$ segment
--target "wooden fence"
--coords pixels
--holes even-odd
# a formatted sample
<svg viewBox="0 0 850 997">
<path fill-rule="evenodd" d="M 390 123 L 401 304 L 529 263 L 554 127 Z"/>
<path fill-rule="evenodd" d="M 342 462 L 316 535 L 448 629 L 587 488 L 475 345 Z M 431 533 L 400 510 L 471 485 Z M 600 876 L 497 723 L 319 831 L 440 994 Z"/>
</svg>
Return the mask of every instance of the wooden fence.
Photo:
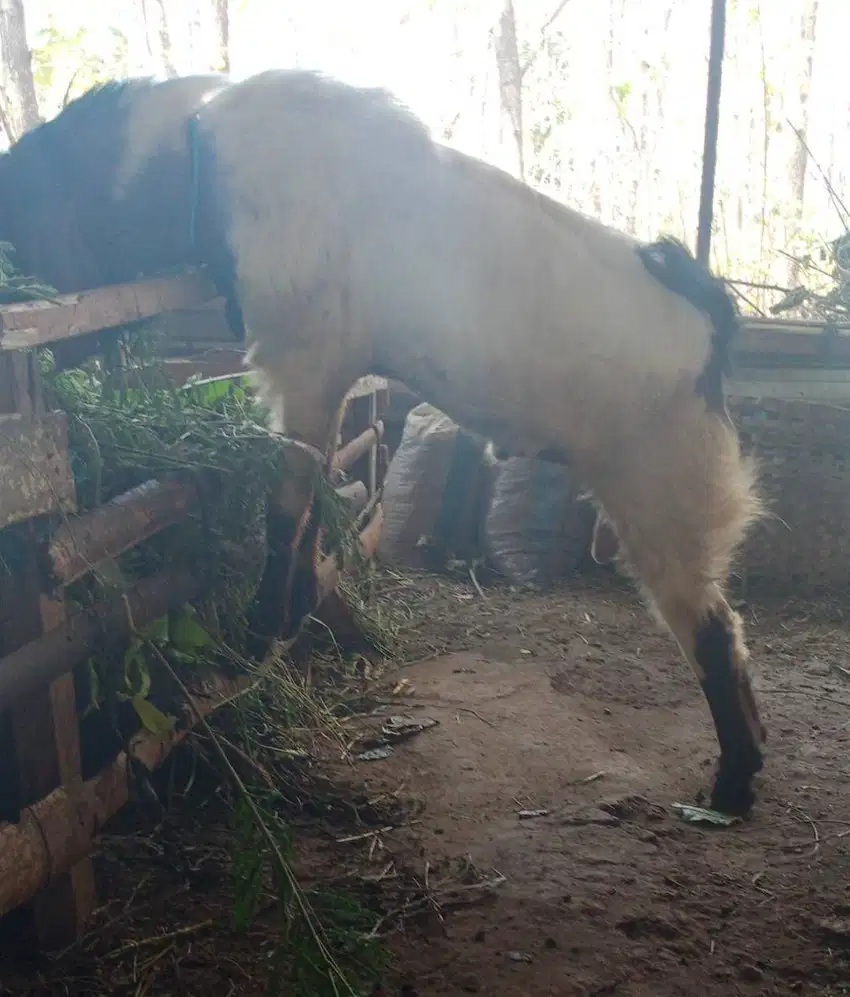
<svg viewBox="0 0 850 997">
<path fill-rule="evenodd" d="M 15 304 L 0 308 L 0 530 L 14 526 L 14 563 L 0 571 L 0 752 L 8 762 L 0 767 L 0 916 L 24 904 L 30 905 L 37 937 L 45 948 L 64 944 L 81 933 L 97 903 L 90 853 L 96 831 L 128 801 L 131 763 L 155 770 L 196 722 L 244 685 L 215 674 L 203 680 L 176 731 L 162 737 L 141 730 L 103 772 L 83 782 L 73 669 L 87 657 L 94 642 L 120 649 L 129 641 L 131 625 L 141 628 L 203 593 L 201 580 L 194 572 L 169 570 L 138 582 L 119 605 L 105 605 L 85 614 L 66 610 L 62 593 L 68 584 L 188 515 L 198 499 L 194 483 L 172 475 L 148 481 L 94 510 L 77 515 L 65 413 L 45 411 L 35 353 L 25 351 L 150 317 L 194 334 L 174 340 L 185 355 L 168 358 L 166 365 L 178 385 L 191 375 L 220 376 L 243 372 L 241 350 L 219 333 L 212 349 L 202 340 L 206 329 L 222 328 L 222 303 L 202 271 L 62 296 L 58 301 Z M 389 402 L 386 381 L 369 377 L 353 388 L 333 469 L 352 479 L 337 489 L 357 514 L 361 547 L 367 556 L 374 554 L 383 519 L 378 497 L 387 461 L 381 418 Z M 338 567 L 334 557 L 320 564 L 319 579 L 325 607 L 337 598 Z M 38 540 L 35 518 L 52 516 L 58 524 L 49 541 Z"/>
<path fill-rule="evenodd" d="M 190 571 L 170 571 L 138 582 L 119 607 L 103 605 L 99 616 L 66 611 L 62 590 L 74 580 L 187 516 L 198 499 L 193 483 L 169 476 L 147 482 L 88 513 L 76 515 L 65 414 L 45 410 L 35 355 L 30 350 L 154 316 L 166 325 L 174 353 L 166 363 L 178 385 L 194 373 L 213 378 L 242 371 L 242 353 L 225 328 L 221 301 L 203 272 L 197 272 L 64 296 L 56 303 L 37 302 L 0 307 L 0 530 L 14 525 L 17 544 L 12 569 L 0 572 L 0 756 L 13 759 L 15 813 L 2 812 L 3 800 L 11 795 L 0 784 L 0 916 L 25 903 L 31 905 L 38 937 L 45 947 L 64 943 L 81 932 L 97 901 L 90 855 L 94 834 L 128 800 L 130 764 L 138 763 L 154 771 L 197 720 L 241 688 L 239 682 L 211 675 L 198 690 L 178 730 L 164 737 L 140 731 L 104 771 L 84 782 L 81 775 L 79 729 L 72 669 L 85 658 L 95 640 L 120 648 L 130 637 L 130 619 L 140 628 L 202 593 L 200 579 Z M 390 392 L 385 381 L 370 377 L 353 389 L 333 470 L 350 472 L 351 482 L 337 489 L 359 514 L 361 547 L 368 556 L 374 552 L 383 520 L 378 497 L 388 455 L 381 439 Z M 748 322 L 737 344 L 738 362 L 751 371 L 798 363 L 811 367 L 850 367 L 850 336 L 847 329 L 825 329 L 812 323 Z M 329 558 L 318 569 L 325 605 L 332 603 L 339 575 L 335 559 Z M 38 540 L 34 519 L 54 516 L 60 524 L 47 545 Z M 45 579 L 51 573 L 56 585 L 48 589 Z"/>
</svg>

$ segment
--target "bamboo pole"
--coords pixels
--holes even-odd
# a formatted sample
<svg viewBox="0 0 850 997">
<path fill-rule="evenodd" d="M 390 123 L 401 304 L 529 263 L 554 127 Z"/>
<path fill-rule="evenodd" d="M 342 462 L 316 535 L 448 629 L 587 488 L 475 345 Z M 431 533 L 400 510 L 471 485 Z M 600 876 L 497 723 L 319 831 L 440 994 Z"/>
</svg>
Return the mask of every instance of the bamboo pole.
<svg viewBox="0 0 850 997">
<path fill-rule="evenodd" d="M 366 559 L 371 559 L 375 555 L 383 524 L 383 511 L 381 505 L 377 504 L 373 515 L 368 524 L 359 535 L 359 543 L 362 554 Z M 317 577 L 321 598 L 324 598 L 338 586 L 340 573 L 339 565 L 335 556 L 331 555 L 327 557 L 322 561 L 317 570 Z"/>
<path fill-rule="evenodd" d="M 378 421 L 337 451 L 333 458 L 331 465 L 331 475 L 348 469 L 376 443 L 382 438 L 384 430 L 383 421 Z"/>
<path fill-rule="evenodd" d="M 70 614 L 65 623 L 0 659 L 0 712 L 24 696 L 72 669 L 90 653 L 92 646 L 97 644 L 117 647 L 128 642 L 132 635 L 132 627 L 143 627 L 200 594 L 204 587 L 203 580 L 189 571 L 163 572 L 143 580 L 127 591 L 126 596 L 110 605 L 100 604 L 91 611 Z"/>
<path fill-rule="evenodd" d="M 197 485 L 186 479 L 169 478 L 160 480 L 149 480 L 86 514 L 71 518 L 57 529 L 48 550 L 54 576 L 60 585 L 67 585 L 82 576 L 102 562 L 116 557 L 184 518 L 198 498 Z"/>
</svg>

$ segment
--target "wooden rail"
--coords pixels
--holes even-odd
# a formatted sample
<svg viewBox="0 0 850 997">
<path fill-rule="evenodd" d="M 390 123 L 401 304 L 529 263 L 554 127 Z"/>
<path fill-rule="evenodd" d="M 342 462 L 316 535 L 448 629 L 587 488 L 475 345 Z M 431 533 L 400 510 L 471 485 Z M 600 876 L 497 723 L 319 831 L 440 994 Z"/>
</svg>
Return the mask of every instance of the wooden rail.
<svg viewBox="0 0 850 997">
<path fill-rule="evenodd" d="M 209 278 L 202 270 L 171 277 L 163 277 L 59 296 L 53 301 L 38 301 L 7 305 L 0 308 L 0 350 L 23 350 L 153 317 L 160 314 L 188 308 L 216 299 L 217 291 Z"/>
<path fill-rule="evenodd" d="M 62 596 L 67 585 L 189 515 L 199 499 L 196 480 L 174 474 L 147 481 L 98 508 L 77 516 L 64 413 L 44 413 L 36 356 L 22 351 L 160 315 L 201 332 L 210 326 L 213 340 L 222 340 L 222 301 L 202 271 L 61 296 L 55 301 L 0 306 L 0 529 L 14 523 L 17 557 L 14 575 L 0 573 L 0 722 L 10 725 L 18 768 L 0 757 L 0 915 L 27 903 L 39 938 L 45 946 L 63 945 L 82 932 L 97 902 L 89 854 L 95 833 L 127 800 L 130 759 L 156 769 L 195 723 L 197 712 L 187 711 L 178 730 L 162 738 L 142 731 L 101 774 L 83 783 L 80 773 L 79 722 L 76 714 L 73 669 L 88 656 L 94 643 L 121 651 L 134 631 L 204 592 L 199 572 L 177 571 L 143 579 L 122 596 L 87 613 L 66 613 Z M 383 520 L 378 494 L 383 474 L 380 419 L 389 398 L 385 380 L 367 377 L 352 388 L 339 451 L 334 462 L 338 493 L 357 517 L 363 555 L 374 555 Z M 178 386 L 197 374 L 207 378 L 245 373 L 243 351 L 230 343 L 199 356 L 172 357 L 166 364 Z M 193 694 L 196 711 L 206 715 L 246 685 L 209 675 Z M 323 607 L 339 602 L 337 557 L 327 557 L 317 568 Z M 55 528 L 49 540 L 39 539 L 30 522 L 34 516 L 54 516 Z M 4 810 L 4 781 L 18 786 L 16 811 Z"/>
</svg>

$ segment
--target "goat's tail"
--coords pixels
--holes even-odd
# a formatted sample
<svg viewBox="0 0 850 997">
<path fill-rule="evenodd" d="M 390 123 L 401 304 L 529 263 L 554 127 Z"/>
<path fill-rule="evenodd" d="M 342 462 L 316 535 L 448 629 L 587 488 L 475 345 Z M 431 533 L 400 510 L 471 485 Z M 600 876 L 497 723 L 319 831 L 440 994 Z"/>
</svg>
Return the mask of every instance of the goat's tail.
<svg viewBox="0 0 850 997">
<path fill-rule="evenodd" d="M 739 328 L 738 308 L 723 282 L 697 261 L 684 244 L 672 237 L 664 237 L 656 242 L 638 247 L 638 255 L 649 273 L 671 291 L 683 297 L 708 316 L 714 328 L 712 336 L 710 357 L 695 386 L 697 391 L 705 400 L 710 410 L 725 414 L 725 404 L 723 392 L 723 378 L 731 373 L 730 346 Z"/>
</svg>

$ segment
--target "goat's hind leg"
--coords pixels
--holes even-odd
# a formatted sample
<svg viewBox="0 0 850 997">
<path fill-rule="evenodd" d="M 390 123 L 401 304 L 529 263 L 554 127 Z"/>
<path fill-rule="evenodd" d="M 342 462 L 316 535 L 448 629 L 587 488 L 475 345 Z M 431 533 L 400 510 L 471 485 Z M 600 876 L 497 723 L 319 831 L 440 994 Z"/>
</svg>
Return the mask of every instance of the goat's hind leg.
<svg viewBox="0 0 850 997">
<path fill-rule="evenodd" d="M 663 621 L 667 624 L 698 677 L 712 714 L 721 752 L 712 795 L 712 806 L 723 813 L 745 815 L 754 803 L 753 778 L 763 765 L 762 748 L 765 738 L 746 668 L 748 653 L 739 616 L 730 607 L 723 592 L 733 552 L 758 511 L 752 466 L 741 458 L 733 429 L 721 419 L 706 414 L 701 404 L 684 405 L 675 419 L 669 419 L 645 436 L 638 453 L 615 468 L 597 492 L 622 541 L 626 558 Z"/>
<path fill-rule="evenodd" d="M 749 812 L 754 802 L 753 779 L 763 766 L 762 749 L 765 737 L 746 667 L 748 652 L 743 638 L 741 620 L 719 590 L 712 592 L 707 607 L 697 607 L 672 599 L 657 602 L 658 611 L 670 628 L 698 677 L 712 715 L 720 748 L 720 756 L 711 798 L 711 806 L 720 812 L 742 816 Z"/>
</svg>

